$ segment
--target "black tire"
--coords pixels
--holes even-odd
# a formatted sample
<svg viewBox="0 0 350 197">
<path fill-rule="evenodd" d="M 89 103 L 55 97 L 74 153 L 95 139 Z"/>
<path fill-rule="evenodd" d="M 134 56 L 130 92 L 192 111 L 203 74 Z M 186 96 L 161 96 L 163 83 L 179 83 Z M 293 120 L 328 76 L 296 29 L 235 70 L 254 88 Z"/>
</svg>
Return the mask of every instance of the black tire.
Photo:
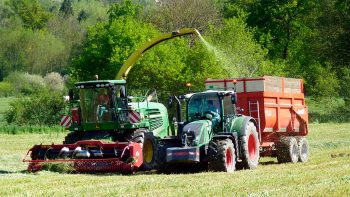
<svg viewBox="0 0 350 197">
<path fill-rule="evenodd" d="M 177 139 L 172 140 L 162 141 L 158 144 L 157 150 L 156 161 L 156 168 L 158 173 L 165 173 L 167 174 L 172 172 L 171 168 L 171 164 L 170 164 L 166 162 L 167 156 L 166 154 L 167 148 L 172 147 L 177 147 Z"/>
<path fill-rule="evenodd" d="M 233 143 L 230 139 L 219 139 L 215 140 L 215 139 L 211 141 L 210 142 L 208 148 L 208 170 L 211 171 L 222 171 L 231 173 L 235 171 L 236 160 L 236 156 L 235 149 Z"/>
<path fill-rule="evenodd" d="M 309 147 L 307 139 L 304 137 L 296 137 L 297 143 L 298 143 L 299 153 L 299 162 L 307 162 L 309 157 Z"/>
<path fill-rule="evenodd" d="M 155 169 L 156 165 L 156 159 L 157 145 L 157 141 L 152 132 L 149 132 L 149 131 L 145 129 L 146 130 L 137 130 L 134 132 L 134 136 L 132 139 L 133 143 L 134 142 L 140 143 L 143 153 L 143 163 L 141 167 L 142 170 L 150 170 Z"/>
<path fill-rule="evenodd" d="M 256 127 L 253 122 L 248 122 L 246 127 L 245 136 L 241 136 L 241 140 L 242 144 L 241 143 L 242 149 L 242 162 L 241 167 L 247 169 L 256 169 L 259 163 L 260 155 L 259 147 L 260 145 L 258 134 Z"/>
<path fill-rule="evenodd" d="M 294 163 L 298 162 L 299 156 L 299 149 L 297 141 L 295 137 L 281 137 L 281 138 L 278 143 L 277 141 L 276 147 L 277 159 L 279 163 L 284 163 L 289 162 Z"/>
<path fill-rule="evenodd" d="M 72 132 L 68 134 L 65 138 L 63 142 L 63 144 L 73 144 L 80 140 L 81 140 L 82 136 L 75 132 Z"/>
</svg>

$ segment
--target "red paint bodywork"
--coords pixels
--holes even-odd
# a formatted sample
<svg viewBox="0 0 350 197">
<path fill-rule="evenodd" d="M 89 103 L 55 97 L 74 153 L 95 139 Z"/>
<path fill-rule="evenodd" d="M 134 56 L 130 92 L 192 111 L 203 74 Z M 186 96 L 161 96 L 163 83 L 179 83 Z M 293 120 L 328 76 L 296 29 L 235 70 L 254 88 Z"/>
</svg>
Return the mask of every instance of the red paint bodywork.
<svg viewBox="0 0 350 197">
<path fill-rule="evenodd" d="M 305 103 L 303 82 L 300 78 L 300 83 L 295 79 L 301 86 L 297 87 L 301 92 L 285 92 L 285 82 L 286 78 L 279 78 L 282 84 L 276 84 L 282 91 L 247 91 L 247 82 L 260 82 L 264 83 L 265 77 L 259 77 L 257 78 L 249 78 L 213 80 L 209 79 L 205 81 L 207 89 L 210 89 L 210 85 L 216 85 L 224 90 L 232 90 L 235 86 L 232 80 L 236 80 L 236 83 L 240 83 L 240 91 L 237 91 L 237 100 L 236 107 L 239 109 L 243 109 L 243 114 L 247 116 L 251 116 L 257 120 L 257 129 L 259 133 L 260 142 L 260 146 L 267 149 L 275 144 L 281 136 L 306 136 L 308 133 L 308 109 Z M 249 102 L 258 104 L 249 106 Z M 257 111 L 257 106 L 259 106 L 259 114 Z"/>
<path fill-rule="evenodd" d="M 139 143 L 118 142 L 110 143 L 105 143 L 101 141 L 95 140 L 89 140 L 85 141 L 79 141 L 74 144 L 68 144 L 36 145 L 31 148 L 23 160 L 23 162 L 29 162 L 28 171 L 33 172 L 41 170 L 43 163 L 73 163 L 74 171 L 79 172 L 111 172 L 130 173 L 134 173 L 142 165 L 143 161 L 142 149 Z M 53 159 L 37 160 L 27 159 L 28 155 L 32 156 L 32 152 L 39 150 L 60 150 L 65 147 L 69 148 L 69 150 L 73 150 L 78 147 L 98 147 L 104 150 L 124 150 L 120 158 L 113 158 L 73 159 Z M 130 163 L 121 159 L 127 150 L 130 159 L 131 157 Z"/>
</svg>

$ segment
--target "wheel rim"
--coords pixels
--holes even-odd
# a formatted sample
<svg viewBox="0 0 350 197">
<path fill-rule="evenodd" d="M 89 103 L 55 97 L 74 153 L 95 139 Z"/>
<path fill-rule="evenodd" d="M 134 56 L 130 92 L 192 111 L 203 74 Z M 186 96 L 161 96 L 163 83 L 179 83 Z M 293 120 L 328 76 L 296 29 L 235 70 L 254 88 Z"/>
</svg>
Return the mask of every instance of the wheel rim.
<svg viewBox="0 0 350 197">
<path fill-rule="evenodd" d="M 300 149 L 301 153 L 302 160 L 303 158 L 305 160 L 307 158 L 308 154 L 308 149 L 305 143 L 303 143 L 301 147 L 301 151 Z"/>
<path fill-rule="evenodd" d="M 297 162 L 298 160 L 298 146 L 295 144 L 293 144 L 292 147 L 292 162 Z"/>
<path fill-rule="evenodd" d="M 232 153 L 230 148 L 229 147 L 226 151 L 226 168 L 229 169 L 232 167 Z"/>
<path fill-rule="evenodd" d="M 249 156 L 251 160 L 255 160 L 254 159 L 256 155 L 256 151 L 257 151 L 255 138 L 252 132 L 249 136 L 248 141 L 248 150 Z"/>
<path fill-rule="evenodd" d="M 144 160 L 147 163 L 151 163 L 151 162 L 153 158 L 153 146 L 151 141 L 150 140 L 146 140 L 143 146 Z"/>
</svg>

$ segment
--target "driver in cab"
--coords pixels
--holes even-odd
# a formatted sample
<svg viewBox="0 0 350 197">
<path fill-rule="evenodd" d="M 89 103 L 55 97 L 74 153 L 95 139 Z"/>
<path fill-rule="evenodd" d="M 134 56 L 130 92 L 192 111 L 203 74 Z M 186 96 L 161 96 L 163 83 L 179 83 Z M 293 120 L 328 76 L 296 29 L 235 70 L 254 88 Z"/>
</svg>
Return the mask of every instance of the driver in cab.
<svg viewBox="0 0 350 197">
<path fill-rule="evenodd" d="M 212 119 L 213 126 L 215 126 L 219 125 L 220 119 L 221 121 L 219 110 L 214 104 L 214 101 L 212 100 L 208 100 L 207 103 L 208 110 L 212 116 L 211 121 Z"/>
</svg>

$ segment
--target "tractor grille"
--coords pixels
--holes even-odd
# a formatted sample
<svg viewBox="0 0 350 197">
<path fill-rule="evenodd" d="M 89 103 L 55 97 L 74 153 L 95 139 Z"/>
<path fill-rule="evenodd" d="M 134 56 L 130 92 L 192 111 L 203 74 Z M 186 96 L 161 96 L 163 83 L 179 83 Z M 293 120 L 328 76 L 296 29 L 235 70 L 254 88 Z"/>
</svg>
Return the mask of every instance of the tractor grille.
<svg viewBox="0 0 350 197">
<path fill-rule="evenodd" d="M 153 117 L 155 118 L 151 118 L 150 121 L 150 130 L 152 131 L 162 126 L 163 124 L 163 122 L 162 117 Z"/>
</svg>

